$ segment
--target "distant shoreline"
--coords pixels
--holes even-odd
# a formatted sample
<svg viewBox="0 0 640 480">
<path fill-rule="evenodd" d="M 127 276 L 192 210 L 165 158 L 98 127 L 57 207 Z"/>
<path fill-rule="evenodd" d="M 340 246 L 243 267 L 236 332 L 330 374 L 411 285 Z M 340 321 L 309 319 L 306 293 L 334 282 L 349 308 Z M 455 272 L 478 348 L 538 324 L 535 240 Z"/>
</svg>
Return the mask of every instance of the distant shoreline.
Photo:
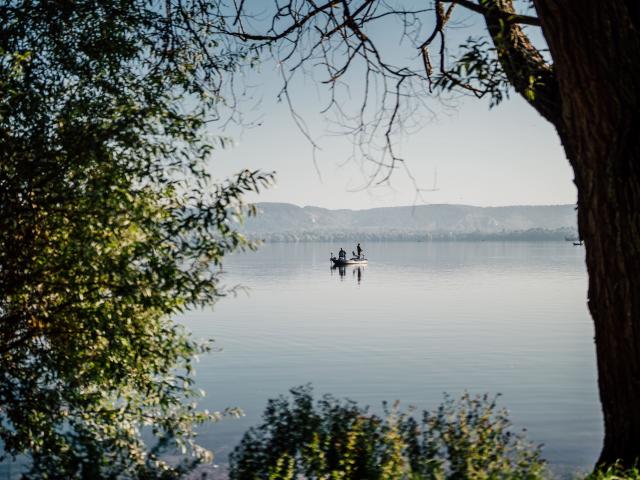
<svg viewBox="0 0 640 480">
<path fill-rule="evenodd" d="M 306 231 L 290 231 L 261 233 L 246 233 L 251 240 L 257 240 L 269 243 L 299 243 L 349 241 L 378 242 L 396 241 L 419 242 L 465 242 L 488 241 L 526 241 L 531 242 L 566 241 L 566 237 L 573 237 L 577 234 L 576 230 L 569 228 L 562 228 L 558 229 L 530 229 L 518 231 L 509 231 L 492 233 L 478 232 L 395 232 L 391 231 L 387 232 L 354 231 L 348 232 Z"/>
</svg>

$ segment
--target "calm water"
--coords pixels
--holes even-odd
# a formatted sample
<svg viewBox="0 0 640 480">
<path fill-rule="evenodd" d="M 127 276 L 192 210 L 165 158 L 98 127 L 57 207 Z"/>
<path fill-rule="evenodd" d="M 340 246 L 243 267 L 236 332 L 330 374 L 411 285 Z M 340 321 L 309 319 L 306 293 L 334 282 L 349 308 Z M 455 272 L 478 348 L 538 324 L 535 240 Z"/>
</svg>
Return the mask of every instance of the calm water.
<svg viewBox="0 0 640 480">
<path fill-rule="evenodd" d="M 225 262 L 225 285 L 245 285 L 250 291 L 220 301 L 213 311 L 193 312 L 181 320 L 199 337 L 214 337 L 221 351 L 203 358 L 197 366 L 198 385 L 209 393 L 202 406 L 213 410 L 235 405 L 246 411 L 245 419 L 224 421 L 201 431 L 201 443 L 215 451 L 222 462 L 247 428 L 257 422 L 267 399 L 310 381 L 318 394 L 329 392 L 341 397 L 345 396 L 377 408 L 382 400 L 400 399 L 402 404 L 432 409 L 441 401 L 443 392 L 502 393 L 501 404 L 509 409 L 517 427 L 526 427 L 531 440 L 545 444 L 544 453 L 559 472 L 590 467 L 597 457 L 602 436 L 601 417 L 598 403 L 592 326 L 586 306 L 587 279 L 584 264 L 584 250 L 569 243 L 481 243 L 374 243 L 364 246 L 371 263 L 366 268 L 348 267 L 343 275 L 329 267 L 329 251 L 337 252 L 341 245 L 321 244 L 265 244 L 258 252 L 234 255 Z"/>
</svg>

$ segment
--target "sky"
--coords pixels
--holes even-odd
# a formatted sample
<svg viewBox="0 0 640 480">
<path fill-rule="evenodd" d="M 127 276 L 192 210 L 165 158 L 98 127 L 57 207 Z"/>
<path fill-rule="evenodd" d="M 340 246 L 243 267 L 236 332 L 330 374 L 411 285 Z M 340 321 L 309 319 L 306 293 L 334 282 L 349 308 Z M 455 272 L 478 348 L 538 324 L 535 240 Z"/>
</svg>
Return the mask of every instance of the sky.
<svg viewBox="0 0 640 480">
<path fill-rule="evenodd" d="M 415 183 L 401 170 L 394 171 L 388 184 L 365 188 L 367 176 L 357 162 L 349 159 L 352 148 L 348 138 L 332 136 L 327 133 L 332 129 L 321 112 L 326 96 L 320 85 L 307 81 L 298 81 L 292 89 L 292 100 L 320 148 L 314 159 L 310 143 L 296 126 L 287 105 L 275 100 L 281 85 L 277 65 L 267 61 L 250 79 L 261 101 L 246 116 L 257 125 L 249 128 L 233 128 L 225 133 L 232 137 L 235 146 L 216 152 L 211 169 L 219 179 L 243 168 L 259 169 L 277 172 L 276 186 L 250 198 L 251 201 L 282 202 L 336 209 L 340 208 L 359 209 L 407 205 L 450 203 L 483 206 L 558 204 L 575 203 L 576 195 L 572 172 L 554 128 L 514 93 L 510 99 L 491 109 L 487 101 L 466 97 L 457 100 L 454 108 L 444 107 L 436 97 L 428 102 L 436 116 L 426 115 L 420 121 L 421 128 L 396 140 L 399 151 L 414 178 Z M 378 33 L 378 41 L 395 47 L 393 37 L 384 31 Z M 481 27 L 468 24 L 451 35 L 460 37 Z M 347 78 L 353 90 L 358 91 L 357 76 Z M 436 189 L 416 196 L 416 183 L 419 188 Z"/>
</svg>

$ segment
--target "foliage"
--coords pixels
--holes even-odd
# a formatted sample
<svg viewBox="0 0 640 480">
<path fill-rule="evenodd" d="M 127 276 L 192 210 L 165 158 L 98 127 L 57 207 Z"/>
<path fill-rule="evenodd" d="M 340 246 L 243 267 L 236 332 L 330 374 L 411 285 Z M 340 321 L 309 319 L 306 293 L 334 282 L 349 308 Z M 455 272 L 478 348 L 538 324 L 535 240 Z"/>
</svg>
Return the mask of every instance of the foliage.
<svg viewBox="0 0 640 480">
<path fill-rule="evenodd" d="M 636 467 L 625 469 L 619 465 L 612 465 L 602 469 L 597 469 L 592 473 L 586 476 L 584 480 L 640 480 L 640 469 Z"/>
<path fill-rule="evenodd" d="M 231 480 L 266 479 L 273 480 L 303 478 L 308 479 L 460 479 L 542 479 L 546 469 L 540 457 L 540 448 L 532 446 L 522 435 L 513 433 L 506 412 L 497 408 L 495 401 L 485 396 L 474 397 L 465 393 L 457 402 L 449 397 L 434 412 L 424 412 L 419 420 L 409 413 L 399 411 L 397 404 L 385 408 L 385 416 L 381 417 L 349 400 L 342 402 L 328 395 L 314 403 L 310 387 L 299 387 L 291 390 L 291 398 L 282 397 L 270 400 L 263 416 L 263 423 L 249 430 L 231 455 Z"/>
<path fill-rule="evenodd" d="M 487 38 L 470 37 L 459 46 L 461 53 L 459 57 L 454 59 L 448 70 L 437 75 L 434 81 L 435 86 L 445 91 L 451 91 L 456 89 L 469 90 L 478 96 L 482 97 L 486 95 L 490 98 L 490 106 L 496 106 L 509 97 L 512 87 L 497 56 L 496 49 Z"/>
<path fill-rule="evenodd" d="M 7 456 L 28 455 L 30 469 L 27 478 L 175 478 L 191 464 L 211 455 L 194 442 L 193 425 L 219 417 L 218 413 L 198 412 L 193 401 L 193 357 L 211 346 L 196 342 L 170 318 L 190 307 L 210 304 L 221 294 L 216 267 L 226 253 L 252 245 L 233 228 L 250 209 L 241 196 L 271 182 L 272 175 L 246 171 L 223 183 L 215 182 L 205 165 L 218 141 L 207 136 L 207 123 L 216 119 L 224 88 L 224 75 L 243 59 L 242 51 L 231 55 L 207 36 L 206 15 L 197 1 L 184 1 L 173 11 L 170 2 L 108 0 L 68 2 L 3 2 L 0 8 L 0 438 Z"/>
</svg>

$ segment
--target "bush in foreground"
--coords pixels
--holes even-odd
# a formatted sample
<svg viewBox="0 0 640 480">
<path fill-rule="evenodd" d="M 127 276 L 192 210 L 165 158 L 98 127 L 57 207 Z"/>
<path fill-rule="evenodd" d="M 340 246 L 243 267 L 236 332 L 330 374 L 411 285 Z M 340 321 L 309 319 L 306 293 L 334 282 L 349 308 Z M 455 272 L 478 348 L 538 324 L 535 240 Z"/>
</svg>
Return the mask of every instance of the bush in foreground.
<svg viewBox="0 0 640 480">
<path fill-rule="evenodd" d="M 584 478 L 584 480 L 640 480 L 640 469 L 636 467 L 629 469 L 625 469 L 617 465 L 614 465 L 601 470 L 597 470 Z"/>
<path fill-rule="evenodd" d="M 384 407 L 384 416 L 377 415 L 349 400 L 341 401 L 327 395 L 315 402 L 309 386 L 292 389 L 290 398 L 282 396 L 269 401 L 261 425 L 250 429 L 230 457 L 230 479 L 235 480 L 263 479 L 278 480 L 302 478 L 310 480 L 319 479 L 343 480 L 370 479 L 536 479 L 545 477 L 545 462 L 541 459 L 540 448 L 529 443 L 522 434 L 513 432 L 506 411 L 497 407 L 495 400 L 488 397 L 465 394 L 457 401 L 447 397 L 437 410 L 417 416 L 399 410 L 397 404 Z"/>
</svg>

